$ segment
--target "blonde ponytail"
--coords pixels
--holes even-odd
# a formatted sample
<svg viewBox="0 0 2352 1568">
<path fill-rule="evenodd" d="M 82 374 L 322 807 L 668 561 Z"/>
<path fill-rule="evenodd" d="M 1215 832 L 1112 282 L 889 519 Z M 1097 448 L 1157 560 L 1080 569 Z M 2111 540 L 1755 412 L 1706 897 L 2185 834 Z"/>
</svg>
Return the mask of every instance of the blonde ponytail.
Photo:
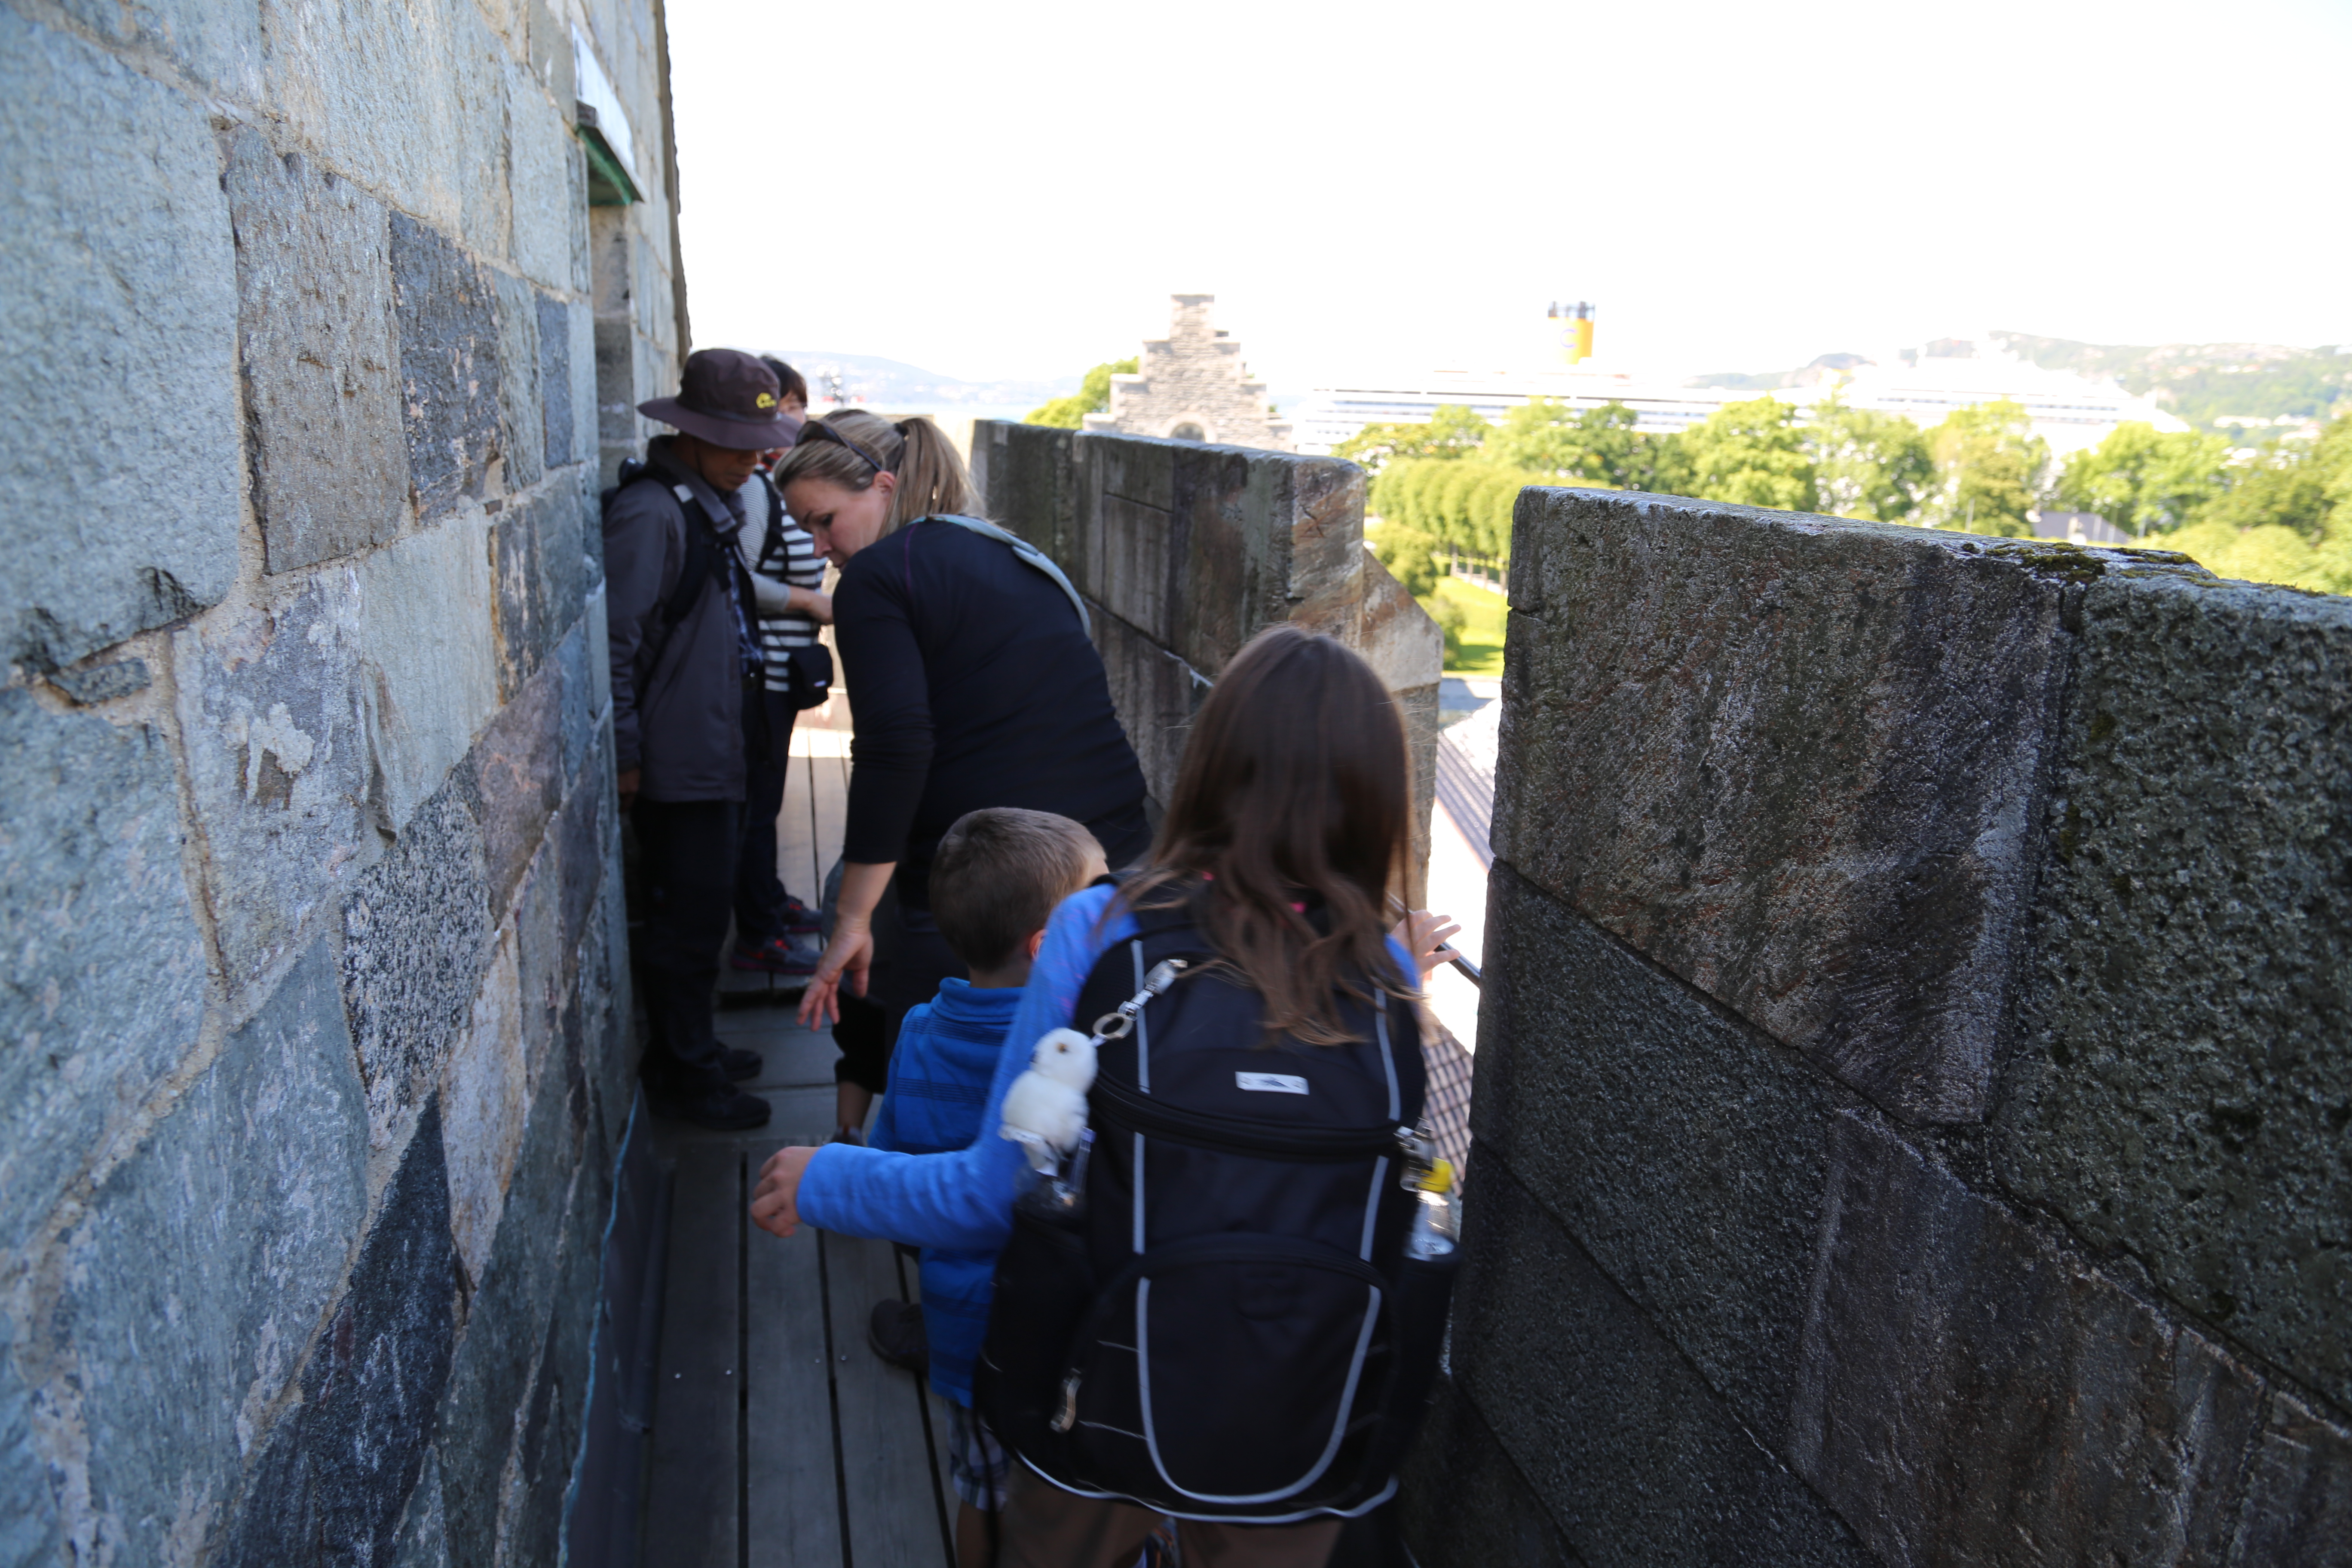
<svg viewBox="0 0 2352 1568">
<path fill-rule="evenodd" d="M 820 480 L 859 493 L 871 489 L 877 469 L 869 456 L 896 476 L 898 483 L 884 535 L 923 516 L 948 513 L 980 517 L 982 503 L 967 467 L 950 441 L 929 416 L 915 416 L 895 424 L 863 410 L 842 410 L 826 416 L 824 423 L 855 446 L 828 441 L 805 441 L 791 449 L 777 465 L 773 478 L 780 488 L 802 478 Z"/>
</svg>

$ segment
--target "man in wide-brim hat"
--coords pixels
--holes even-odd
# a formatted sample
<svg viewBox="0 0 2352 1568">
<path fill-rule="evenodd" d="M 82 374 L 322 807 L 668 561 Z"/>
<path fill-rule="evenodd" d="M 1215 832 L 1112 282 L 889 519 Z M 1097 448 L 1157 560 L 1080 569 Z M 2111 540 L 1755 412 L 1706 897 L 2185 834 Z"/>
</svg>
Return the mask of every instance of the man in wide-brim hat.
<svg viewBox="0 0 2352 1568">
<path fill-rule="evenodd" d="M 646 905 L 634 950 L 650 1027 L 643 1074 L 656 1112 L 736 1131 L 766 1124 L 769 1105 L 733 1086 L 761 1068 L 758 1055 L 722 1047 L 713 1030 L 712 996 L 730 915 L 746 782 L 746 720 L 759 718 L 762 666 L 754 596 L 736 541 L 746 521 L 740 495 L 765 450 L 792 445 L 803 421 L 783 410 L 778 377 L 754 355 L 708 349 L 688 358 L 677 395 L 644 402 L 639 412 L 678 431 L 650 441 L 644 463 L 625 463 L 618 486 L 606 495 L 603 527 L 618 795 L 636 830 Z"/>
</svg>

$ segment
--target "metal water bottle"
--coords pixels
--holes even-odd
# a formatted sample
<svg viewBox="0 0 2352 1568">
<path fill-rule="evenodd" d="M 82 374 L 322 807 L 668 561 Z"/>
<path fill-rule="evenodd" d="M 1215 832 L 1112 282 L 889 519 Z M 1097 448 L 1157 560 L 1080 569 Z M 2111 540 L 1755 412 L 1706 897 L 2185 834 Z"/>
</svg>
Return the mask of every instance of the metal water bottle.
<svg viewBox="0 0 2352 1568">
<path fill-rule="evenodd" d="M 1450 1162 L 1436 1158 L 1415 1183 L 1418 1202 L 1404 1247 L 1407 1258 L 1418 1260 L 1434 1260 L 1448 1258 L 1456 1248 L 1458 1235 L 1458 1201 Z"/>
</svg>

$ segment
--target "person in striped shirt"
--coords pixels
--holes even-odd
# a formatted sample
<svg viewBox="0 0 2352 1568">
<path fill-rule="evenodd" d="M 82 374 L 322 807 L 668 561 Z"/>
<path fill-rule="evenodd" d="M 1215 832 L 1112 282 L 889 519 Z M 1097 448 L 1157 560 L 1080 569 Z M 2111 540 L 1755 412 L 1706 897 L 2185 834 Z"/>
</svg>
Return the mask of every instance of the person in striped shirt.
<svg viewBox="0 0 2352 1568">
<path fill-rule="evenodd" d="M 809 534 L 793 521 L 765 472 L 754 472 L 740 493 L 747 524 L 736 535 L 755 591 L 759 640 L 765 658 L 763 736 L 756 723 L 747 723 L 747 800 L 735 886 L 737 942 L 731 962 L 736 969 L 796 975 L 812 973 L 816 957 L 794 942 L 821 930 L 816 911 L 786 891 L 778 874 L 777 828 L 796 712 L 808 695 L 795 691 L 792 650 L 815 645 L 820 625 L 831 622 L 831 598 L 822 591 L 825 566 Z M 781 384 L 781 406 L 794 416 L 806 411 L 806 384 L 802 375 L 779 359 L 761 356 Z"/>
</svg>

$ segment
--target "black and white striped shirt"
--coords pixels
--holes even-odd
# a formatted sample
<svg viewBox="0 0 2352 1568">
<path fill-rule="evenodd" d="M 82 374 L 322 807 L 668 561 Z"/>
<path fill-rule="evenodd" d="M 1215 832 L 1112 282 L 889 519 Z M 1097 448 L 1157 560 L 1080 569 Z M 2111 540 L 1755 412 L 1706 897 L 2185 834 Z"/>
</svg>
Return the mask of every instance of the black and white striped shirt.
<svg viewBox="0 0 2352 1568">
<path fill-rule="evenodd" d="M 780 495 L 765 477 L 755 473 L 743 489 L 747 522 L 739 534 L 745 563 L 758 578 L 814 592 L 823 589 L 826 562 L 817 554 L 813 538 L 784 511 Z M 758 616 L 759 638 L 766 661 L 766 686 L 771 691 L 784 692 L 791 688 L 784 650 L 812 645 L 818 639 L 818 623 L 807 615 L 765 613 L 766 593 L 761 593 L 764 611 Z"/>
</svg>

